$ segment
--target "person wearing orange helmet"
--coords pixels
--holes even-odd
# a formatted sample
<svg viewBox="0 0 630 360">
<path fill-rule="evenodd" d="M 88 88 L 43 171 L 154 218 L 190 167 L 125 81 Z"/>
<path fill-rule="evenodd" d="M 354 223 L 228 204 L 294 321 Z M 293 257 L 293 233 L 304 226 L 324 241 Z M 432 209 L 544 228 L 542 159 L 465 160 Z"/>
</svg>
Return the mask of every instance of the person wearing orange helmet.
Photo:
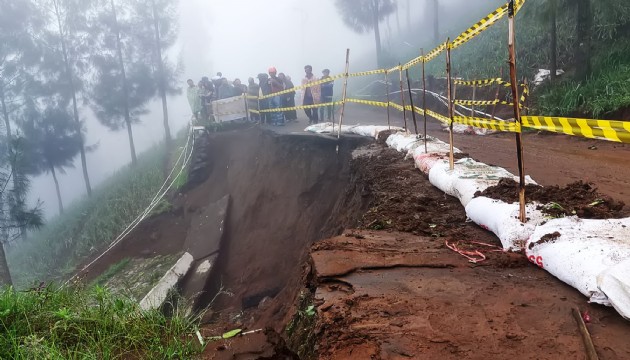
<svg viewBox="0 0 630 360">
<path fill-rule="evenodd" d="M 269 67 L 268 72 L 270 77 L 269 79 L 269 83 L 271 90 L 270 94 L 275 94 L 280 92 L 284 90 L 284 84 L 281 79 L 277 77 L 277 71 L 275 67 Z M 284 116 L 282 112 L 278 111 L 271 112 L 271 119 L 272 125 L 279 126 L 284 126 Z M 281 99 L 279 95 L 274 95 L 270 100 L 270 109 L 276 109 L 280 108 Z"/>
</svg>

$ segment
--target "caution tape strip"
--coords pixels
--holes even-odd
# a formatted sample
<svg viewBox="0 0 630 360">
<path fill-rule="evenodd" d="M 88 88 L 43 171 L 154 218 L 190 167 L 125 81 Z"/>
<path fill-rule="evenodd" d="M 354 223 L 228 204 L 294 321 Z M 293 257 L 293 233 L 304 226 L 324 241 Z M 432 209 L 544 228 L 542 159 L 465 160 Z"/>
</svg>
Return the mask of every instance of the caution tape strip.
<svg viewBox="0 0 630 360">
<path fill-rule="evenodd" d="M 520 126 L 517 122 L 512 122 L 481 118 L 473 117 L 453 116 L 453 122 L 465 125 L 492 130 L 498 131 L 509 132 L 520 132 Z"/>
<path fill-rule="evenodd" d="M 432 60 L 436 57 L 441 53 L 446 50 L 447 44 L 447 42 L 445 42 L 441 44 L 424 56 L 424 62 L 426 63 Z"/>
<path fill-rule="evenodd" d="M 258 96 L 248 95 L 246 95 L 246 98 L 250 100 L 258 100 L 259 98 Z"/>
<path fill-rule="evenodd" d="M 352 77 L 366 76 L 370 75 L 386 73 L 387 71 L 384 69 L 379 69 L 375 70 L 367 71 L 351 73 L 347 76 Z"/>
<path fill-rule="evenodd" d="M 508 4 L 503 5 L 463 32 L 457 37 L 449 44 L 450 49 L 454 49 L 464 44 L 487 29 L 494 24 L 508 13 Z"/>
<path fill-rule="evenodd" d="M 258 114 L 260 114 L 260 111 L 251 109 L 247 110 L 251 113 Z"/>
<path fill-rule="evenodd" d="M 316 108 L 328 106 L 334 106 L 343 104 L 343 101 L 339 101 L 335 102 L 325 103 L 321 104 L 305 105 L 290 107 L 282 108 L 268 109 L 260 110 L 259 113 L 264 113 L 281 112 L 293 110 L 311 109 Z"/>
<path fill-rule="evenodd" d="M 414 59 L 413 59 L 402 66 L 402 70 L 406 70 L 423 62 L 423 57 L 421 56 Z"/>
<path fill-rule="evenodd" d="M 258 98 L 261 100 L 266 99 L 285 94 L 311 87 L 317 86 L 325 83 L 332 82 L 337 79 L 344 77 L 344 74 L 339 74 L 325 79 L 321 79 L 316 81 L 310 82 L 304 85 L 302 85 L 271 94 L 265 95 Z"/>
<path fill-rule="evenodd" d="M 350 99 L 346 99 L 346 102 L 352 103 L 356 103 L 361 104 L 374 106 L 381 107 L 385 107 L 385 109 L 388 105 L 388 103 L 386 102 L 371 101 L 369 100 L 356 99 L 348 98 Z"/>
<path fill-rule="evenodd" d="M 427 109 L 426 112 L 427 115 L 432 117 L 444 123 L 449 124 L 450 124 L 451 121 L 449 117 L 445 116 Z"/>
<path fill-rule="evenodd" d="M 472 80 L 467 81 L 463 80 L 454 80 L 453 83 L 457 85 L 482 87 L 489 86 L 495 84 L 501 85 L 506 87 L 510 87 L 511 83 L 503 80 L 500 78 L 494 78 L 490 79 Z"/>
<path fill-rule="evenodd" d="M 617 142 L 630 143 L 630 122 L 611 120 L 583 119 L 577 118 L 554 117 L 540 116 L 523 116 L 521 119 L 523 127 L 583 137 L 595 139 L 599 139 Z"/>
<path fill-rule="evenodd" d="M 471 106 L 484 106 L 500 104 L 503 105 L 508 105 L 512 106 L 514 104 L 511 102 L 509 102 L 501 100 L 496 99 L 496 100 L 487 101 L 483 100 L 454 100 L 453 103 L 458 105 Z"/>
</svg>

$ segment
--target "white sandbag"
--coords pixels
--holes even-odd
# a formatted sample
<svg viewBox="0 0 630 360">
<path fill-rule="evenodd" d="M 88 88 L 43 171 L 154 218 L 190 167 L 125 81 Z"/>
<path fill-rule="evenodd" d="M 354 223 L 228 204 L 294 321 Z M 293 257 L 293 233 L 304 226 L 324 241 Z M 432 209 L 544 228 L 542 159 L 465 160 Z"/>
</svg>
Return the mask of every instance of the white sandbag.
<svg viewBox="0 0 630 360">
<path fill-rule="evenodd" d="M 336 133 L 339 131 L 339 127 L 335 124 L 331 122 L 327 122 L 325 123 L 320 123 L 311 125 L 307 127 L 304 131 L 318 133 Z M 341 133 L 345 134 L 350 133 L 352 126 L 342 125 L 341 129 Z"/>
<path fill-rule="evenodd" d="M 409 150 L 411 148 L 415 145 L 420 141 L 416 135 L 407 134 L 403 132 L 399 132 L 391 135 L 387 138 L 386 143 L 388 146 L 400 152 L 404 152 L 406 154 Z"/>
<path fill-rule="evenodd" d="M 552 274 L 559 279 L 575 288 L 588 297 L 594 302 L 606 305 L 613 305 L 622 316 L 630 318 L 630 246 L 630 218 L 603 220 L 580 219 L 576 217 L 553 219 L 545 224 L 538 226 L 528 242 L 526 252 L 529 259 Z"/>
<path fill-rule="evenodd" d="M 377 138 L 379 133 L 383 131 L 390 130 L 390 126 L 362 125 L 341 125 L 341 134 L 352 134 L 370 137 Z M 303 131 L 319 133 L 331 133 L 335 134 L 339 132 L 339 127 L 337 124 L 330 122 L 320 123 L 309 126 Z M 398 131 L 403 131 L 403 128 L 397 127 L 391 127 L 391 130 Z"/>
<path fill-rule="evenodd" d="M 464 158 L 455 162 L 453 171 L 451 170 L 448 161 L 441 161 L 436 163 L 431 169 L 429 173 L 429 179 L 431 183 L 446 193 L 459 199 L 461 203 L 465 206 L 473 199 L 474 195 L 477 191 L 482 191 L 492 186 L 497 185 L 500 178 L 510 178 L 518 181 L 518 178 L 505 169 L 500 167 L 490 166 L 474 160 L 470 158 Z M 525 183 L 536 183 L 530 177 Z"/>
<path fill-rule="evenodd" d="M 524 224 L 519 221 L 519 204 L 515 203 L 509 204 L 500 200 L 491 199 L 486 197 L 478 197 L 473 199 L 466 205 L 465 209 L 467 217 L 481 227 L 494 233 L 500 240 L 504 249 L 516 251 L 524 248 L 526 242 L 535 231 L 536 225 L 546 221 L 545 216 L 541 211 L 536 209 L 541 204 L 535 203 L 526 204 L 526 209 L 528 222 Z"/>
<path fill-rule="evenodd" d="M 360 125 L 356 125 L 351 130 L 354 134 L 376 138 L 378 138 L 379 133 L 383 131 L 404 131 L 404 129 L 400 127 L 391 126 L 382 126 L 370 125 L 366 126 Z"/>
<path fill-rule="evenodd" d="M 630 319 L 630 259 L 627 259 L 616 265 L 609 268 L 598 275 L 597 281 L 598 287 L 608 298 L 611 304 L 621 315 L 627 319 Z"/>
<path fill-rule="evenodd" d="M 482 136 L 490 134 L 496 133 L 497 131 L 480 128 L 478 128 L 466 125 L 457 123 L 453 123 L 453 133 L 457 134 L 461 134 L 478 135 Z M 444 128 L 445 131 L 449 131 L 449 127 L 448 126 Z"/>
</svg>

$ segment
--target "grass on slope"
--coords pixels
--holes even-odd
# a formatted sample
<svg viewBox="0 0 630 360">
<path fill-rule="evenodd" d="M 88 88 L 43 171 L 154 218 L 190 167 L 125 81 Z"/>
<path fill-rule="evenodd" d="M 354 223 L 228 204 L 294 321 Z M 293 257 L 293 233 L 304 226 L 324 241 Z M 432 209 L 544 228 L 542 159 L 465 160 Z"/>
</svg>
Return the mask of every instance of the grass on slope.
<svg viewBox="0 0 630 360">
<path fill-rule="evenodd" d="M 163 183 L 163 160 L 166 152 L 163 145 L 152 148 L 138 157 L 138 163 L 136 167 L 127 166 L 121 169 L 97 188 L 95 189 L 91 198 L 85 198 L 72 204 L 64 214 L 49 221 L 46 226 L 39 231 L 30 235 L 28 239 L 8 249 L 7 254 L 14 284 L 18 289 L 30 286 L 41 281 L 60 281 L 68 277 L 85 258 L 99 252 L 121 233 L 134 218 L 144 211 Z M 171 205 L 164 199 L 158 208 L 167 211 Z M 186 174 L 178 178 L 176 186 L 186 182 Z M 181 150 L 181 146 L 174 156 L 173 163 Z M 183 144 L 181 137 L 178 142 Z"/>
<path fill-rule="evenodd" d="M 177 313 L 168 318 L 158 310 L 142 311 L 136 302 L 127 298 L 112 295 L 102 287 L 86 289 L 68 287 L 59 289 L 50 286 L 27 291 L 15 291 L 10 286 L 0 290 L 0 359 L 175 359 L 190 358 L 204 350 L 195 335 L 198 328 L 198 319 L 187 317 Z"/>
</svg>

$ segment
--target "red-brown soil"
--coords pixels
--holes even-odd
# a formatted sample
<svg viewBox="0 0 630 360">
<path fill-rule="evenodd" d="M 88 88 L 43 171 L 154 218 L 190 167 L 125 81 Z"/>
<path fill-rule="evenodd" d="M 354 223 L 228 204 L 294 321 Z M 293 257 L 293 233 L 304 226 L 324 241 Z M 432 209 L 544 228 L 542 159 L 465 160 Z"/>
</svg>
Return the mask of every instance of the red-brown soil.
<svg viewBox="0 0 630 360">
<path fill-rule="evenodd" d="M 526 196 L 527 202 L 538 202 L 544 204 L 539 209 L 551 216 L 558 217 L 576 215 L 581 218 L 596 219 L 623 218 L 629 216 L 629 211 L 624 209 L 625 203 L 614 200 L 609 196 L 599 193 L 593 185 L 578 181 L 562 187 L 558 186 L 548 186 L 544 187 L 530 184 L 526 185 Z M 518 183 L 511 179 L 504 178 L 499 180 L 498 184 L 474 195 L 483 196 L 501 200 L 509 203 L 518 202 Z"/>
<path fill-rule="evenodd" d="M 481 244 L 499 244 L 493 235 L 465 222 L 464 210 L 456 199 L 448 197 L 430 185 L 427 179 L 407 160 L 389 149 L 383 149 L 370 157 L 353 162 L 358 187 L 371 197 L 370 209 L 378 205 L 378 212 L 368 211 L 361 222 L 375 218 L 383 220 L 389 230 L 407 231 L 348 230 L 345 235 L 318 242 L 312 247 L 311 260 L 312 266 L 311 287 L 315 286 L 315 303 L 318 307 L 317 322 L 310 336 L 316 336 L 318 346 L 309 357 L 324 359 L 485 359 L 504 358 L 527 359 L 585 359 L 582 341 L 571 313 L 573 306 L 589 313 L 592 320 L 589 327 L 601 359 L 622 359 L 630 356 L 630 344 L 624 339 L 630 327 L 613 309 L 588 304 L 582 295 L 545 272 L 526 262 L 522 254 L 506 253 Z M 481 251 L 488 259 L 475 265 L 445 246 L 445 241 L 458 244 L 460 249 Z M 413 229 L 409 229 L 410 220 L 407 215 L 410 211 L 423 219 L 434 219 L 435 227 L 428 227 L 425 220 L 417 220 Z M 387 176 L 369 176 L 380 170 Z M 416 207 L 424 203 L 434 205 L 421 208 Z M 422 236 L 407 232 L 414 231 Z"/>
<path fill-rule="evenodd" d="M 278 336 L 284 337 L 296 353 L 302 339 L 302 359 L 319 353 L 323 359 L 404 358 L 539 358 L 543 359 L 584 358 L 583 347 L 569 309 L 576 306 L 589 311 L 593 322 L 588 325 L 601 359 L 621 359 L 630 357 L 630 344 L 625 340 L 630 328 L 612 309 L 589 305 L 582 295 L 526 261 L 523 255 L 496 251 L 499 242 L 492 234 L 468 222 L 460 202 L 436 189 L 403 155 L 377 144 L 371 144 L 372 158 L 350 159 L 350 150 L 367 140 L 349 137 L 338 140 L 314 135 L 283 136 L 255 128 L 249 130 L 211 134 L 195 166 L 196 172 L 188 189 L 176 197 L 174 210 L 144 223 L 102 262 L 103 270 L 119 258 L 164 251 L 181 251 L 192 216 L 201 212 L 204 207 L 230 193 L 232 199 L 219 259 L 207 284 L 206 302 L 212 300 L 219 289 L 223 290 L 206 314 L 203 335 L 218 335 L 235 328 L 268 330 L 209 344 L 203 358 L 220 359 L 295 358 Z M 580 180 L 593 183 L 603 193 L 628 202 L 630 193 L 625 194 L 630 148 L 614 148 L 612 143 L 526 133 L 526 168 L 541 185 L 554 185 Z M 456 135 L 456 146 L 477 159 L 516 171 L 512 135 L 500 134 L 485 137 Z M 286 331 L 299 304 L 301 317 L 305 318 L 303 306 L 314 298 L 318 307 L 317 323 L 290 333 Z M 384 123 L 382 114 L 350 108 L 345 113 L 360 117 L 359 123 Z M 475 265 L 446 246 L 446 242 L 466 251 L 481 251 L 488 259 Z M 285 132 L 302 131 L 304 122 L 278 129 Z M 434 121 L 429 133 L 447 139 Z M 314 243 L 356 227 L 345 236 Z M 310 246 L 314 244 L 312 262 L 308 262 Z M 594 142 L 599 150 L 586 149 Z"/>
</svg>

